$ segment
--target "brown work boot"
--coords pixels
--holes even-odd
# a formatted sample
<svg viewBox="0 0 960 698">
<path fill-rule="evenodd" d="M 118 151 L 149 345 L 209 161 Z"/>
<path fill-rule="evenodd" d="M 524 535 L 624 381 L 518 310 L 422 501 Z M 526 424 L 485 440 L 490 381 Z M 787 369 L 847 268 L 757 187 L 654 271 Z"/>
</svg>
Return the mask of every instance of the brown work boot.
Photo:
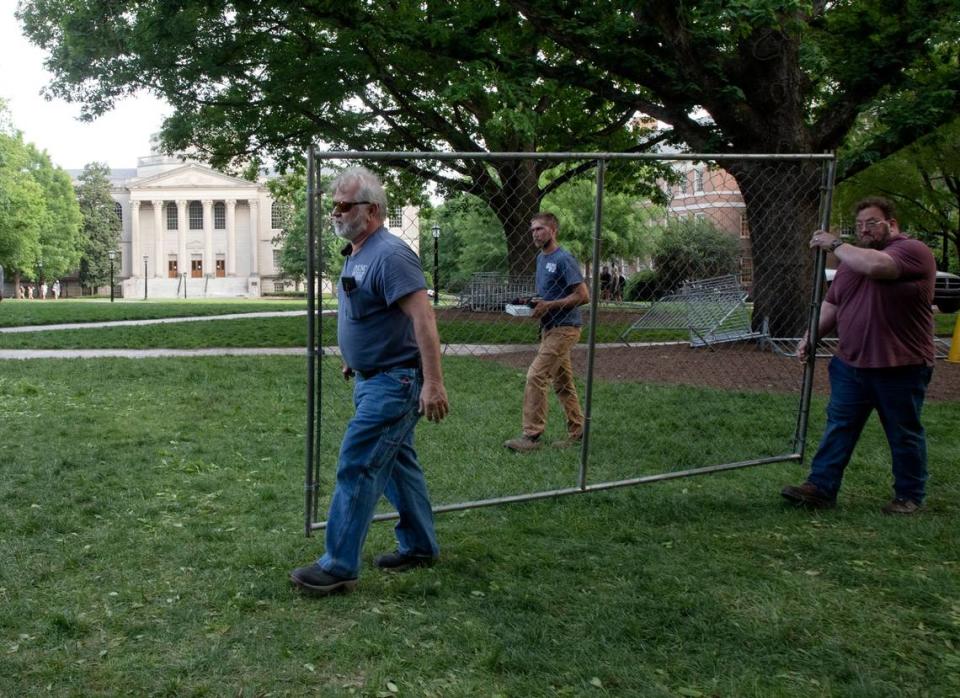
<svg viewBox="0 0 960 698">
<path fill-rule="evenodd" d="M 826 495 L 815 485 L 809 482 L 805 482 L 798 486 L 788 485 L 782 489 L 781 495 L 792 502 L 816 509 L 826 509 L 833 508 L 836 504 L 836 498 Z"/>
<path fill-rule="evenodd" d="M 521 452 L 527 452 L 540 449 L 543 445 L 539 435 L 533 436 L 524 435 L 505 441 L 504 446 L 512 451 Z"/>
<path fill-rule="evenodd" d="M 923 505 L 911 499 L 897 497 L 892 500 L 881 509 L 882 513 L 889 515 L 911 515 L 916 513 L 921 510 Z"/>
</svg>

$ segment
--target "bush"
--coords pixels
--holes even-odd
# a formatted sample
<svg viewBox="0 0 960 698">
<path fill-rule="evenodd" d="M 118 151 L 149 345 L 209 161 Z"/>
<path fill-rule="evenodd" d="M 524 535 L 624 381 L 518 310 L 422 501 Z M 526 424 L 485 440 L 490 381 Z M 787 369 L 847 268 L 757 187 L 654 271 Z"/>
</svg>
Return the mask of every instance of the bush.
<svg viewBox="0 0 960 698">
<path fill-rule="evenodd" d="M 738 269 L 739 244 L 738 240 L 714 226 L 711 222 L 704 219 L 683 219 L 670 222 L 659 240 L 653 261 L 656 271 L 658 292 L 667 293 L 674 290 L 687 280 L 702 279 L 736 273 Z"/>
<path fill-rule="evenodd" d="M 657 295 L 657 273 L 652 270 L 642 270 L 631 275 L 627 282 L 624 293 L 624 299 L 627 301 L 651 301 L 656 299 Z"/>
</svg>

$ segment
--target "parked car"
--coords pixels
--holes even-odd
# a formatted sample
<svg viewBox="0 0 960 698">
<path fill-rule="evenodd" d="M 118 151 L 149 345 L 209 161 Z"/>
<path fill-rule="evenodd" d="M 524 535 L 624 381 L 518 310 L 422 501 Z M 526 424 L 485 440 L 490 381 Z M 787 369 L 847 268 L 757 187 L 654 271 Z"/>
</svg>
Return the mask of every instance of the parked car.
<svg viewBox="0 0 960 698">
<path fill-rule="evenodd" d="M 942 313 L 953 313 L 960 310 L 960 276 L 947 272 L 937 271 L 936 276 L 933 302 Z M 831 283 L 836 273 L 836 269 L 825 269 L 827 285 Z"/>
</svg>

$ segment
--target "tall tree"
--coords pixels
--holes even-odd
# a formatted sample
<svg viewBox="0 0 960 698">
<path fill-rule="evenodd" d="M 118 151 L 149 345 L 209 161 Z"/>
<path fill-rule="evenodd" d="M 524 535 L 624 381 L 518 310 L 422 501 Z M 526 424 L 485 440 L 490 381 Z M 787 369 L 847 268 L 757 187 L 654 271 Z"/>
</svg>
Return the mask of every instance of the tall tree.
<svg viewBox="0 0 960 698">
<path fill-rule="evenodd" d="M 0 262 L 15 284 L 19 286 L 21 274 L 33 280 L 38 272 L 37 262 L 41 259 L 41 224 L 46 212 L 43 189 L 29 174 L 29 155 L 20 133 L 0 131 Z"/>
<path fill-rule="evenodd" d="M 124 3 L 84 0 L 35 0 L 22 3 L 19 14 L 30 39 L 51 52 L 47 65 L 56 74 L 51 93 L 83 103 L 90 118 L 108 109 L 116 98 L 145 88 L 164 96 L 176 109 L 163 127 L 162 140 L 168 149 L 194 148 L 218 166 L 270 155 L 283 163 L 301 155 L 308 143 L 319 139 L 335 148 L 374 150 L 452 150 L 475 153 L 605 149 L 620 150 L 639 147 L 630 127 L 634 106 L 615 104 L 563 79 L 546 80 L 531 72 L 539 52 L 550 50 L 539 32 L 507 5 L 481 0 L 404 0 L 382 3 L 195 0 L 173 3 Z M 543 196 L 577 173 L 556 171 L 556 177 L 541 179 L 552 163 L 530 159 L 483 161 L 472 160 L 443 162 L 395 160 L 389 166 L 438 184 L 443 193 L 470 193 L 486 201 L 502 224 L 512 270 L 528 274 L 534 261 L 527 244 L 527 224 Z M 650 176 L 647 192 L 655 192 Z"/>
<path fill-rule="evenodd" d="M 77 268 L 81 258 L 83 243 L 81 235 L 81 214 L 73 184 L 68 174 L 61 168 L 54 166 L 46 152 L 39 151 L 33 144 L 27 144 L 26 148 L 29 161 L 29 172 L 43 192 L 44 210 L 39 222 L 41 247 L 40 256 L 43 262 L 43 276 L 47 279 L 54 279 Z"/>
<path fill-rule="evenodd" d="M 818 153 L 837 149 L 867 118 L 872 126 L 868 137 L 846 152 L 838 174 L 841 179 L 909 143 L 953 117 L 960 105 L 960 71 L 958 65 L 960 10 L 955 0 L 861 0 L 853 3 L 822 0 L 760 0 L 697 2 L 611 0 L 597 4 L 576 0 L 508 0 L 559 48 L 538 54 L 538 70 L 545 78 L 565 77 L 569 83 L 668 123 L 672 140 L 698 153 Z M 770 320 L 773 333 L 790 336 L 804 325 L 813 262 L 790 264 L 817 220 L 817 188 L 809 186 L 806 196 L 782 186 L 780 194 L 770 191 L 783 172 L 767 161 L 720 161 L 736 178 L 745 201 L 754 249 L 754 321 Z"/>
<path fill-rule="evenodd" d="M 116 214 L 115 203 L 110 194 L 109 167 L 103 163 L 91 163 L 86 165 L 78 179 L 76 194 L 82 216 L 83 246 L 82 258 L 80 262 L 80 281 L 84 286 L 96 288 L 111 284 L 109 252 L 119 249 L 121 222 Z"/>
<path fill-rule="evenodd" d="M 847 180 L 838 188 L 835 220 L 846 228 L 852 225 L 851 206 L 856 200 L 869 195 L 883 195 L 896 203 L 901 226 L 940 250 L 940 263 L 943 270 L 950 271 L 950 258 L 960 259 L 960 118 L 913 144 L 874 164 Z"/>
</svg>

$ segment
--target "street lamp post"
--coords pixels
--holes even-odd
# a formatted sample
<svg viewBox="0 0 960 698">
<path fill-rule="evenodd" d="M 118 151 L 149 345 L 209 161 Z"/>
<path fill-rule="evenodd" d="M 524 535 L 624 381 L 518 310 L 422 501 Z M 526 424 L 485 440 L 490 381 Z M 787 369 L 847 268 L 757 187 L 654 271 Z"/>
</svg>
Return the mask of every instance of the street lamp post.
<svg viewBox="0 0 960 698">
<path fill-rule="evenodd" d="M 438 287 L 439 262 L 438 251 L 438 246 L 440 235 L 440 228 L 439 224 L 435 223 L 431 227 L 434 244 L 433 282 L 434 288 L 434 299 L 433 297 L 434 306 L 438 305 L 439 298 Z"/>
<path fill-rule="evenodd" d="M 114 269 L 114 263 L 116 256 L 116 250 L 111 250 L 107 252 L 110 263 L 110 302 L 113 303 L 115 294 Z"/>
<path fill-rule="evenodd" d="M 147 300 L 148 296 L 148 256 L 143 256 L 144 272 L 144 300 Z"/>
</svg>

